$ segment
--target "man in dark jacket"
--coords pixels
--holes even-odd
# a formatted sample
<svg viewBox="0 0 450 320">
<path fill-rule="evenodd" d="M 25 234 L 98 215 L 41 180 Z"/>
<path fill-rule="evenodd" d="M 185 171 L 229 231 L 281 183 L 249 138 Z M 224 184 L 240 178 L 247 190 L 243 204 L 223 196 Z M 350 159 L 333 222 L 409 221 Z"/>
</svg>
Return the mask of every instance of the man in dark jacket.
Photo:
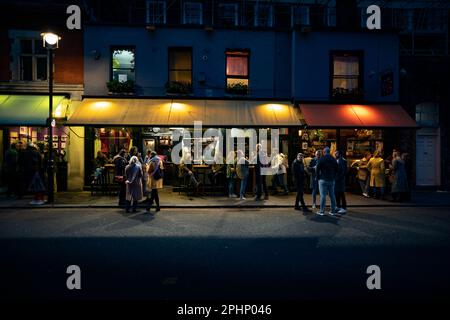
<svg viewBox="0 0 450 320">
<path fill-rule="evenodd" d="M 319 190 L 321 199 L 320 210 L 316 213 L 319 215 L 324 215 L 326 204 L 326 195 L 329 194 L 331 203 L 331 211 L 328 213 L 331 215 L 335 215 L 336 211 L 336 201 L 334 192 L 334 188 L 337 174 L 338 166 L 335 158 L 330 155 L 330 148 L 326 147 L 323 151 L 323 155 L 320 159 L 316 167 L 316 173 L 319 184 Z"/>
<path fill-rule="evenodd" d="M 115 166 L 115 181 L 119 184 L 120 188 L 119 193 L 119 206 L 125 205 L 126 203 L 126 198 L 125 200 L 126 194 L 125 173 L 125 169 L 127 165 L 127 161 L 125 157 L 126 153 L 127 152 L 123 149 L 113 158 L 113 162 Z"/>
<path fill-rule="evenodd" d="M 337 213 L 341 214 L 345 214 L 347 211 L 347 206 L 345 194 L 346 183 L 347 169 L 347 160 L 342 157 L 342 153 L 337 150 L 335 153 L 335 157 L 338 165 L 338 169 L 337 174 L 335 186 L 335 194 L 337 205 Z"/>
<path fill-rule="evenodd" d="M 305 175 L 306 174 L 303 161 L 304 157 L 302 153 L 298 153 L 296 160 L 294 160 L 292 164 L 292 168 L 294 183 L 297 189 L 297 194 L 295 204 L 295 210 L 300 210 L 299 201 L 301 204 L 303 212 L 310 212 L 306 205 L 304 201 L 303 195 L 304 191 Z"/>
<path fill-rule="evenodd" d="M 16 143 L 12 143 L 9 149 L 6 151 L 4 159 L 4 169 L 7 186 L 8 187 L 7 192 L 7 196 L 18 195 L 17 185 L 16 181 L 17 181 L 18 162 L 19 154 L 16 148 Z"/>
</svg>

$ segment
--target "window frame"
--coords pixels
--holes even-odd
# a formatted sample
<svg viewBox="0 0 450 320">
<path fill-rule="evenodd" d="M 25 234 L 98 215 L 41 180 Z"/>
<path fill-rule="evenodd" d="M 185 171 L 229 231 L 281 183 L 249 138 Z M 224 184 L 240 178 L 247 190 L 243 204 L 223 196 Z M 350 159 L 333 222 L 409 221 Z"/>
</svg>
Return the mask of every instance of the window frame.
<svg viewBox="0 0 450 320">
<path fill-rule="evenodd" d="M 310 16 L 311 13 L 310 6 L 306 5 L 296 5 L 291 7 L 291 25 L 292 27 L 299 26 L 305 26 L 307 27 L 311 25 L 311 21 Z M 296 10 L 298 9 L 306 9 L 307 15 L 307 23 L 303 23 L 302 20 L 300 24 L 299 24 L 296 23 Z"/>
<path fill-rule="evenodd" d="M 272 3 L 268 3 L 264 2 L 265 3 L 259 3 L 259 2 L 254 4 L 254 25 L 255 27 L 266 28 L 272 28 L 274 24 L 274 11 L 273 13 L 274 8 Z M 265 6 L 270 8 L 270 23 L 267 25 L 260 26 L 258 23 L 259 8 L 263 6 Z"/>
<path fill-rule="evenodd" d="M 193 47 L 183 47 L 177 46 L 175 47 L 168 47 L 167 62 L 168 73 L 167 76 L 167 82 L 172 82 L 174 81 L 170 79 L 170 75 L 171 71 L 188 71 L 188 69 L 171 69 L 170 66 L 170 60 L 171 51 L 188 51 L 190 52 L 191 60 L 191 70 L 190 68 L 191 78 L 190 83 L 189 85 L 193 86 L 193 59 Z"/>
<path fill-rule="evenodd" d="M 362 97 L 354 96 L 350 96 L 347 98 L 339 98 L 333 97 L 333 93 L 334 67 L 334 56 L 344 56 L 348 55 L 358 57 L 358 88 L 364 93 L 364 50 L 330 50 L 329 53 L 329 100 L 359 100 L 363 99 L 364 95 L 363 93 Z"/>
<path fill-rule="evenodd" d="M 166 1 L 160 0 L 147 0 L 146 3 L 146 23 L 149 24 L 153 25 L 158 24 L 166 24 L 167 22 L 167 6 Z M 152 4 L 154 4 L 154 3 L 158 4 L 156 5 L 163 4 L 163 22 L 155 22 L 154 19 L 155 17 L 153 16 L 153 21 L 150 21 L 150 9 Z"/>
<path fill-rule="evenodd" d="M 227 2 L 223 3 L 219 3 L 218 5 L 218 8 L 220 11 L 221 7 L 232 6 L 234 7 L 235 11 L 234 19 L 235 19 L 234 23 L 231 25 L 229 26 L 239 26 L 239 4 L 236 2 Z M 218 18 L 220 24 L 223 25 L 221 19 L 220 15 Z"/>
<path fill-rule="evenodd" d="M 199 1 L 185 1 L 184 3 L 183 1 L 182 14 L 182 19 L 183 25 L 188 25 L 199 26 L 203 25 L 203 14 L 204 12 L 203 3 Z M 187 4 L 192 4 L 199 5 L 200 7 L 200 12 L 199 16 L 200 18 L 200 22 L 198 23 L 191 23 L 193 22 L 187 23 L 186 20 L 186 5 L 189 5 Z"/>
<path fill-rule="evenodd" d="M 15 40 L 19 42 L 19 54 L 17 55 L 18 59 L 18 80 L 22 82 L 47 82 L 49 78 L 49 68 L 48 53 L 36 53 L 36 43 L 42 42 L 42 40 L 37 38 L 31 37 L 19 37 Z M 31 57 L 31 80 L 23 80 L 22 63 L 22 57 Z M 46 78 L 43 80 L 37 79 L 37 69 L 38 64 L 36 60 L 46 58 Z M 31 41 L 31 53 L 22 53 L 22 41 L 25 40 Z"/>
<path fill-rule="evenodd" d="M 251 53 L 250 49 L 226 49 L 225 52 L 225 68 L 224 72 L 225 76 L 225 92 L 227 92 L 228 88 L 228 80 L 229 78 L 236 79 L 242 79 L 247 80 L 248 84 L 247 85 L 247 89 L 249 93 L 250 87 L 250 57 Z M 227 66 L 228 56 L 246 56 L 247 58 L 247 76 L 236 76 L 230 75 L 230 77 L 227 73 Z M 246 52 L 246 55 L 241 54 Z"/>
<path fill-rule="evenodd" d="M 136 46 L 132 45 L 111 45 L 110 48 L 109 59 L 110 57 L 110 68 L 109 73 L 110 71 L 110 75 L 109 77 L 110 81 L 113 81 L 113 72 L 114 74 L 113 67 L 113 54 L 114 50 L 128 50 L 132 49 L 134 54 L 134 79 L 132 80 L 136 85 L 136 78 L 137 80 L 136 71 Z M 120 69 L 126 69 L 124 68 L 119 68 Z M 129 80 L 131 79 L 127 79 L 127 81 Z M 117 68 L 115 68 L 115 69 L 119 69 Z"/>
</svg>

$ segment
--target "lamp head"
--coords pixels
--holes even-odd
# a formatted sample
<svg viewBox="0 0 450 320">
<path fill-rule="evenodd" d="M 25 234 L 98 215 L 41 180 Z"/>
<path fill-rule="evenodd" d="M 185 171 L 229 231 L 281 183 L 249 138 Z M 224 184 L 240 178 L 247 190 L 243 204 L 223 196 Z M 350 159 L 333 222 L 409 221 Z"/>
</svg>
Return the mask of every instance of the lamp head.
<svg viewBox="0 0 450 320">
<path fill-rule="evenodd" d="M 57 35 L 51 32 L 44 32 L 46 33 L 41 33 L 41 36 L 43 40 L 43 47 L 50 49 L 58 48 L 59 40 L 62 38 Z"/>
</svg>

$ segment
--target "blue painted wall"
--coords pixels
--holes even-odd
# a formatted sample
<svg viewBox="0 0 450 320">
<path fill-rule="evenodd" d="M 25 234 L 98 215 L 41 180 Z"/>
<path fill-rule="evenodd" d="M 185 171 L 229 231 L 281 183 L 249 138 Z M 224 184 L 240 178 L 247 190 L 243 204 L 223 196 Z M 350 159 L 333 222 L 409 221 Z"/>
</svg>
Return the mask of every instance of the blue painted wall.
<svg viewBox="0 0 450 320">
<path fill-rule="evenodd" d="M 165 95 L 164 86 L 168 79 L 168 47 L 187 46 L 193 48 L 193 86 L 195 95 L 204 96 L 224 96 L 225 80 L 225 52 L 227 48 L 234 49 L 250 49 L 250 81 L 251 97 L 290 97 L 291 90 L 290 77 L 291 70 L 290 63 L 290 33 L 277 33 L 273 31 L 241 31 L 223 30 L 207 31 L 200 29 L 179 29 L 159 28 L 154 31 L 148 31 L 143 28 L 95 26 L 88 26 L 85 30 L 85 95 L 102 95 L 107 93 L 106 83 L 110 76 L 110 47 L 117 45 L 134 45 L 136 49 L 135 57 L 136 81 L 139 95 Z M 100 59 L 95 60 L 92 53 L 94 49 L 101 53 Z M 204 84 L 199 83 L 199 76 L 202 72 L 207 78 Z"/>
<path fill-rule="evenodd" d="M 330 50 L 363 50 L 364 97 L 366 101 L 398 101 L 398 73 L 399 69 L 398 54 L 399 43 L 397 35 L 393 34 L 379 33 L 315 32 L 297 33 L 294 37 L 296 52 L 294 71 L 295 72 L 294 91 L 295 98 L 302 100 L 328 100 L 330 87 Z M 394 74 L 394 94 L 382 98 L 380 93 L 381 73 L 386 70 L 392 70 Z"/>
<path fill-rule="evenodd" d="M 86 26 L 85 31 L 84 49 L 85 53 L 84 73 L 85 95 L 107 95 L 106 83 L 110 76 L 110 46 L 131 45 L 136 46 L 136 82 L 138 95 L 153 96 L 166 96 L 164 85 L 168 79 L 168 47 L 187 46 L 193 48 L 193 81 L 194 95 L 205 97 L 223 97 L 225 86 L 225 49 L 250 49 L 250 81 L 251 97 L 260 98 L 294 98 L 304 100 L 329 100 L 329 83 L 330 71 L 329 58 L 330 50 L 364 50 L 364 82 L 365 100 L 370 101 L 394 101 L 398 99 L 398 40 L 395 34 L 369 33 L 349 33 L 332 31 L 326 32 L 315 31 L 307 33 L 292 32 L 225 30 L 206 31 L 202 29 L 174 28 L 158 28 L 152 32 L 140 27 Z M 380 97 L 380 72 L 388 69 L 394 71 L 394 94 L 387 97 Z M 93 50 L 100 52 L 101 56 L 98 60 L 94 60 Z M 203 84 L 198 81 L 204 75 L 206 80 Z"/>
</svg>

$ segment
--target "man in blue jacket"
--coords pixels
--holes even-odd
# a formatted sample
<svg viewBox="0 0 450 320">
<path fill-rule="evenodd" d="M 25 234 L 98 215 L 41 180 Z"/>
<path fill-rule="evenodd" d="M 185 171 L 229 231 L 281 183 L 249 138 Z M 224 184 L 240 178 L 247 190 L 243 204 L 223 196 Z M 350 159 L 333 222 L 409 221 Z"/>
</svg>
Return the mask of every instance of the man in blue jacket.
<svg viewBox="0 0 450 320">
<path fill-rule="evenodd" d="M 326 147 L 323 151 L 323 155 L 320 159 L 316 167 L 316 173 L 319 185 L 319 190 L 321 199 L 320 204 L 320 210 L 316 213 L 319 215 L 324 215 L 326 204 L 326 196 L 328 193 L 330 198 L 331 204 L 331 211 L 328 213 L 331 215 L 335 215 L 336 211 L 336 201 L 334 191 L 335 183 L 338 169 L 338 165 L 335 158 L 330 155 L 330 148 Z"/>
</svg>

